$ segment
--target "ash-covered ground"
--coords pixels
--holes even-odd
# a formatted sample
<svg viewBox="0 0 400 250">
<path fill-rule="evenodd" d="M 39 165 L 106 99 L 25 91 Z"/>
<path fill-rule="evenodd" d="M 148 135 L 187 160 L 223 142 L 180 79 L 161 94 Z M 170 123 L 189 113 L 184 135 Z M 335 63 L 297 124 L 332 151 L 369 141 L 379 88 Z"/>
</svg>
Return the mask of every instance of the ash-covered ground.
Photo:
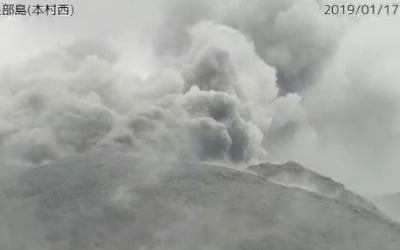
<svg viewBox="0 0 400 250">
<path fill-rule="evenodd" d="M 400 244 L 400 226 L 384 216 L 366 201 L 359 202 L 360 198 L 354 194 L 355 200 L 338 198 L 318 192 L 277 184 L 260 174 L 205 163 L 163 162 L 135 158 L 123 154 L 98 152 L 62 159 L 57 162 L 17 174 L 2 183 L 0 214 L 0 248 L 11 250 L 29 249 L 34 250 L 104 249 L 110 250 L 195 249 L 244 249 L 248 250 L 265 249 L 302 249 L 306 250 L 341 249 L 372 249 L 397 249 Z M 321 176 L 321 181 L 313 183 L 321 187 L 333 186 L 331 181 Z"/>
</svg>

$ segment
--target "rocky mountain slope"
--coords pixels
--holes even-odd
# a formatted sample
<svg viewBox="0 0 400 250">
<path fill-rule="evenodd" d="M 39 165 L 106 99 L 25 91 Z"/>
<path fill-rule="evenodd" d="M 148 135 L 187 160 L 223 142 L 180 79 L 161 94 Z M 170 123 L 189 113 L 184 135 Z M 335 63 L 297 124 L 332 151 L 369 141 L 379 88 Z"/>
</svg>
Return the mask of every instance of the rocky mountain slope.
<svg viewBox="0 0 400 250">
<path fill-rule="evenodd" d="M 338 200 L 345 203 L 367 209 L 375 213 L 380 213 L 373 203 L 369 201 L 357 194 L 346 189 L 344 185 L 335 181 L 332 179 L 324 176 L 306 168 L 294 162 L 290 162 L 283 164 L 275 164 L 267 163 L 251 166 L 248 169 L 262 176 L 275 183 L 291 187 L 298 188 L 319 194 L 326 197 Z"/>
<path fill-rule="evenodd" d="M 164 250 L 168 249 L 215 250 L 219 249 L 240 250 L 287 250 L 291 249 L 304 250 L 344 249 L 349 250 L 397 250 L 400 245 L 400 226 L 361 204 L 348 202 L 298 188 L 279 185 L 270 180 L 268 175 L 251 173 L 205 163 L 163 163 L 138 159 L 120 154 L 93 153 L 61 160 L 55 163 L 25 171 L 16 178 L 10 178 L 3 182 L 0 197 L 0 249 L 15 250 L 27 249 L 32 250 L 92 250 L 97 249 L 106 250 Z"/>
</svg>

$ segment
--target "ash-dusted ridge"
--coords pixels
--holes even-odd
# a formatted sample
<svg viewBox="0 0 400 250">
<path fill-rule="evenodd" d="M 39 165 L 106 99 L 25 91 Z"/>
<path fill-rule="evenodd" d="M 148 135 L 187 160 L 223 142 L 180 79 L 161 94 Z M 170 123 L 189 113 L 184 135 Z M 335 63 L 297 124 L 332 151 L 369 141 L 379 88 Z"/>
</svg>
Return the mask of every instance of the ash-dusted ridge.
<svg viewBox="0 0 400 250">
<path fill-rule="evenodd" d="M 388 220 L 378 213 L 349 204 L 340 199 L 333 199 L 300 189 L 276 184 L 259 175 L 215 165 L 199 163 L 172 163 L 142 160 L 121 154 L 103 153 L 87 154 L 69 158 L 24 172 L 16 179 L 10 179 L 0 193 L 0 249 L 15 250 L 25 249 L 36 250 L 65 250 L 69 249 L 80 250 L 133 250 L 179 249 L 248 250 L 264 249 L 273 250 L 289 249 L 312 250 L 337 249 L 370 249 L 397 250 L 400 243 L 400 226 Z"/>
<path fill-rule="evenodd" d="M 264 163 L 251 166 L 247 169 L 264 177 L 273 182 L 287 186 L 299 188 L 320 194 L 320 195 L 334 199 L 369 210 L 375 213 L 380 213 L 373 203 L 357 194 L 346 189 L 344 185 L 330 178 L 317 173 L 304 167 L 299 164 L 290 161 L 284 164 L 280 164 Z"/>
</svg>

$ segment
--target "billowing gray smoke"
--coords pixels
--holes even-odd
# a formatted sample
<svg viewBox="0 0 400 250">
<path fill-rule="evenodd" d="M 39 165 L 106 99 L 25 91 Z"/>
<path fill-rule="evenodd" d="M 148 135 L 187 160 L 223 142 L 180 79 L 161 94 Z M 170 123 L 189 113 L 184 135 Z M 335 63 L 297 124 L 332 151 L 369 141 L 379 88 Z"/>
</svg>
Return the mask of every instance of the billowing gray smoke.
<svg viewBox="0 0 400 250">
<path fill-rule="evenodd" d="M 109 6 L 106 1 L 72 1 L 79 12 L 71 19 L 56 19 L 52 23 L 39 19 L 26 22 L 21 19 L 0 20 L 0 28 L 14 31 L 3 41 L 5 50 L 0 49 L 1 54 L 10 57 L 7 63 L 22 61 L 22 53 L 30 55 L 31 60 L 3 68 L 0 77 L 0 158 L 6 162 L 43 163 L 67 155 L 102 149 L 122 151 L 143 157 L 244 163 L 267 160 L 278 161 L 295 160 L 365 192 L 395 190 L 399 188 L 397 179 L 400 142 L 399 119 L 400 102 L 398 60 L 400 55 L 398 21 L 396 16 L 378 18 L 365 16 L 360 18 L 323 16 L 320 1 L 311 0 L 253 1 L 238 0 L 222 1 L 207 0 L 139 1 L 120 0 L 115 6 Z M 31 42 L 26 47 L 18 44 L 22 37 Z M 74 42 L 79 36 L 96 42 Z M 111 13 L 118 13 L 113 20 L 105 18 Z M 62 29 L 63 33 L 54 39 L 54 33 Z"/>
<path fill-rule="evenodd" d="M 162 53 L 174 53 L 182 51 L 190 40 L 185 34 L 186 29 L 200 20 L 214 20 L 234 28 L 238 30 L 251 39 L 255 46 L 258 56 L 277 69 L 278 84 L 281 94 L 299 91 L 311 84 L 314 76 L 321 68 L 324 61 L 330 57 L 342 32 L 342 23 L 337 20 L 333 21 L 321 14 L 320 4 L 314 0 L 307 0 L 295 1 L 291 0 L 275 1 L 247 1 L 243 0 L 221 1 L 192 1 L 173 0 L 173 7 L 168 8 L 167 21 L 164 25 L 159 38 L 156 42 L 156 50 Z"/>
<path fill-rule="evenodd" d="M 25 65 L 7 68 L 2 74 L 2 94 L 4 103 L 2 112 L 1 149 L 2 158 L 16 159 L 32 163 L 42 163 L 66 155 L 85 152 L 98 148 L 127 151 L 146 158 L 148 153 L 154 156 L 201 160 L 216 160 L 238 162 L 245 162 L 261 159 L 265 154 L 262 145 L 262 126 L 267 127 L 266 121 L 258 118 L 257 112 L 263 112 L 264 108 L 276 95 L 274 70 L 257 57 L 253 46 L 237 30 L 211 23 L 200 23 L 191 29 L 191 45 L 187 52 L 180 57 L 180 65 L 169 69 L 164 69 L 143 80 L 131 75 L 125 75 L 114 68 L 115 54 L 103 45 L 81 42 L 58 51 L 50 52 L 32 60 Z"/>
</svg>

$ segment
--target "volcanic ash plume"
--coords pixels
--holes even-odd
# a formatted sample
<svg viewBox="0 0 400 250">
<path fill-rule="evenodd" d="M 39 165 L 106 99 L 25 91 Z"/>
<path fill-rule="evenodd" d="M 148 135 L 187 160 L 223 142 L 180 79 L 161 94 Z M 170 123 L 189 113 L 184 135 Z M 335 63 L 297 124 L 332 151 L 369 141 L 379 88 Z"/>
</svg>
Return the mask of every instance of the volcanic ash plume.
<svg viewBox="0 0 400 250">
<path fill-rule="evenodd" d="M 241 163 L 265 159 L 267 154 L 262 145 L 264 133 L 269 127 L 273 103 L 277 100 L 284 103 L 287 98 L 277 97 L 278 89 L 276 85 L 275 70 L 258 57 L 253 44 L 237 30 L 209 22 L 201 22 L 190 29 L 190 45 L 184 53 L 176 58 L 173 66 L 165 67 L 144 79 L 119 71 L 115 66 L 116 54 L 104 44 L 80 42 L 61 50 L 48 52 L 21 66 L 8 67 L 1 75 L 1 92 L 3 103 L 1 113 L 2 122 L 0 152 L 2 158 L 32 163 L 42 163 L 66 155 L 104 148 L 132 153 L 140 156 L 163 157 L 176 159 L 226 161 Z"/>
</svg>

